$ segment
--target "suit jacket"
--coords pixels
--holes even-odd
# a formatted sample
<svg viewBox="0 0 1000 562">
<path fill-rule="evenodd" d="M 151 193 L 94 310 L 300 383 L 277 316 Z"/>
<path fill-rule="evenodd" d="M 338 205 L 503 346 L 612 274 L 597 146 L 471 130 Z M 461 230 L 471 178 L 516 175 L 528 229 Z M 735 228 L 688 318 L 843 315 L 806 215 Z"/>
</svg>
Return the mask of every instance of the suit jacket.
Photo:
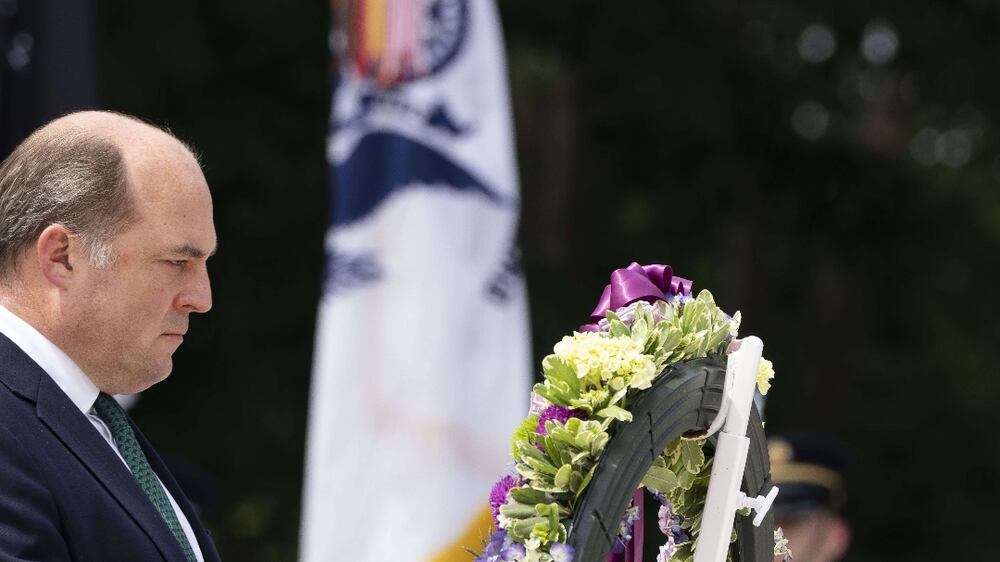
<svg viewBox="0 0 1000 562">
<path fill-rule="evenodd" d="M 125 465 L 86 417 L 43 370 L 7 338 L 0 333 L 0 562 L 26 561 L 131 562 L 159 561 L 186 562 L 185 556 L 172 533 Z M 217 562 L 220 557 L 193 507 L 150 444 L 133 424 L 134 432 L 150 464 L 191 523 L 206 562 Z"/>
</svg>

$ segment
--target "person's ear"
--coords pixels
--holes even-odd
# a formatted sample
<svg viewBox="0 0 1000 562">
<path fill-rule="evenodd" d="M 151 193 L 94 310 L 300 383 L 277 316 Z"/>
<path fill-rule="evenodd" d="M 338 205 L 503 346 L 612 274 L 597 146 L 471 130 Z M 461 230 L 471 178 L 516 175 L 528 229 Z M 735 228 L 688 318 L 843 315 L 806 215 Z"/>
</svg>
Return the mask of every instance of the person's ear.
<svg viewBox="0 0 1000 562">
<path fill-rule="evenodd" d="M 75 241 L 67 228 L 60 224 L 52 224 L 45 228 L 37 239 L 37 258 L 40 270 L 49 283 L 61 289 L 67 287 L 72 277 L 74 261 L 71 256 Z"/>
</svg>

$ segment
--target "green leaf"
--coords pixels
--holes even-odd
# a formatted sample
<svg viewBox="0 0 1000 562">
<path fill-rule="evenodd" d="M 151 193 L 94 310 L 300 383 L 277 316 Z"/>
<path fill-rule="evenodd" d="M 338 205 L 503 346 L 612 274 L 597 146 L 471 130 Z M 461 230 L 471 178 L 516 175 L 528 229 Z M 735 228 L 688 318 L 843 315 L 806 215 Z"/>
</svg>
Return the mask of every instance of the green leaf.
<svg viewBox="0 0 1000 562">
<path fill-rule="evenodd" d="M 742 316 L 740 311 L 736 311 L 732 316 L 730 323 L 730 333 L 734 338 L 738 337 L 738 331 L 740 327 L 742 320 Z"/>
<path fill-rule="evenodd" d="M 541 502 L 533 507 L 539 516 L 549 517 L 554 516 L 558 517 L 559 513 L 559 509 L 557 503 Z"/>
<path fill-rule="evenodd" d="M 626 397 L 629 388 L 626 386 L 613 394 L 609 400 L 607 405 L 615 405 L 619 403 L 622 399 Z"/>
<path fill-rule="evenodd" d="M 526 457 L 522 460 L 530 467 L 544 474 L 553 475 L 553 476 L 557 474 L 557 469 L 552 465 L 546 461 L 540 460 L 536 458 Z"/>
<path fill-rule="evenodd" d="M 602 432 L 597 436 L 596 436 L 592 442 L 590 447 L 591 453 L 596 459 L 600 454 L 604 449 L 610 437 L 607 432 Z M 609 420 L 612 418 L 608 418 Z"/>
<path fill-rule="evenodd" d="M 594 466 L 589 469 L 587 473 L 584 474 L 579 488 L 576 492 L 576 497 L 579 497 L 580 493 L 587 487 L 591 480 L 597 467 L 596 463 Z"/>
<path fill-rule="evenodd" d="M 516 460 L 520 459 L 520 444 L 525 443 L 531 443 L 530 436 L 534 434 L 538 423 L 539 417 L 536 413 L 526 417 L 514 432 L 511 441 L 511 449 L 512 457 Z"/>
<path fill-rule="evenodd" d="M 572 455 L 571 451 L 567 450 L 565 444 L 551 439 L 547 440 L 543 440 L 545 450 L 553 465 L 562 464 L 564 463 L 564 458 L 570 458 Z"/>
<path fill-rule="evenodd" d="M 516 471 L 522 478 L 524 480 L 532 483 L 532 487 L 536 481 L 544 481 L 547 477 L 543 474 L 522 463 L 516 463 L 514 467 Z"/>
<path fill-rule="evenodd" d="M 654 464 L 650 468 L 645 476 L 642 480 L 642 484 L 648 488 L 665 494 L 670 492 L 678 485 L 678 478 L 676 474 L 668 468 L 663 466 L 657 466 Z"/>
<path fill-rule="evenodd" d="M 677 438 L 666 447 L 664 454 L 667 458 L 671 466 L 679 463 L 681 454 L 680 449 L 681 439 Z"/>
<path fill-rule="evenodd" d="M 531 483 L 532 487 L 540 491 L 552 494 L 557 494 L 564 493 L 568 491 L 565 487 L 557 486 L 549 480 L 540 479 Z"/>
<path fill-rule="evenodd" d="M 704 440 L 681 440 L 681 459 L 686 470 L 693 473 L 697 473 L 705 463 L 705 456 L 703 450 Z"/>
<path fill-rule="evenodd" d="M 637 313 L 636 318 L 633 322 L 631 330 L 631 338 L 633 342 L 644 342 L 649 331 L 649 327 L 645 319 L 640 317 Z"/>
<path fill-rule="evenodd" d="M 630 422 L 633 418 L 631 412 L 617 406 L 612 405 L 605 408 L 595 414 L 598 418 L 611 418 L 625 422 Z"/>
<path fill-rule="evenodd" d="M 579 397 L 570 400 L 569 406 L 573 408 L 583 410 L 590 416 L 593 412 L 598 411 L 609 404 L 610 396 L 610 391 L 606 388 L 595 388 L 581 393 Z"/>
<path fill-rule="evenodd" d="M 583 479 L 583 474 L 577 470 L 573 470 L 571 474 L 570 481 L 568 486 L 571 492 L 577 494 L 582 490 L 581 486 Z"/>
<path fill-rule="evenodd" d="M 545 501 L 546 497 L 544 493 L 532 489 L 527 487 L 520 487 L 510 489 L 510 495 L 516 502 L 526 504 L 535 504 Z"/>
<path fill-rule="evenodd" d="M 654 309 L 658 317 L 663 318 L 663 322 L 670 322 L 674 317 L 674 306 L 666 301 L 657 301 L 654 307 Z"/>
<path fill-rule="evenodd" d="M 512 519 L 521 519 L 533 517 L 537 514 L 534 506 L 520 503 L 512 503 L 500 506 L 499 510 L 501 514 Z"/>
<path fill-rule="evenodd" d="M 559 487 L 568 489 L 571 475 L 572 473 L 572 466 L 568 464 L 563 464 L 555 474 L 554 480 L 554 484 Z"/>
<path fill-rule="evenodd" d="M 610 379 L 607 383 L 608 388 L 612 391 L 616 393 L 622 390 L 628 388 L 624 377 L 619 376 L 615 376 Z"/>
<path fill-rule="evenodd" d="M 540 450 L 532 444 L 528 443 L 519 443 L 519 451 L 523 461 L 527 458 L 533 458 L 539 461 L 548 462 L 548 458 L 543 451 Z"/>
<path fill-rule="evenodd" d="M 727 337 L 729 337 L 730 332 L 728 323 L 724 323 L 719 325 L 707 340 L 706 339 L 705 348 L 706 352 L 715 350 L 720 347 Z"/>
<path fill-rule="evenodd" d="M 690 490 L 694 483 L 697 477 L 697 474 L 686 471 L 680 471 L 678 474 L 678 487 L 683 490 Z"/>
<path fill-rule="evenodd" d="M 629 336 L 630 332 L 629 328 L 622 322 L 616 319 L 610 321 L 609 336 L 616 337 Z"/>
<path fill-rule="evenodd" d="M 559 390 L 547 381 L 544 383 L 536 383 L 533 387 L 533 392 L 554 404 L 561 405 L 567 405 L 568 397 L 568 389 Z"/>
<path fill-rule="evenodd" d="M 664 331 L 662 349 L 666 351 L 670 351 L 676 349 L 680 342 L 682 337 L 682 331 L 675 326 L 664 325 L 663 330 Z"/>
<path fill-rule="evenodd" d="M 576 373 L 570 365 L 557 355 L 552 354 L 543 359 L 543 374 L 547 381 L 564 383 L 569 391 L 574 394 L 579 394 L 579 379 Z"/>
<path fill-rule="evenodd" d="M 542 517 L 531 517 L 517 521 L 512 525 L 508 526 L 507 530 L 511 535 L 512 537 L 526 539 L 530 537 L 534 528 L 538 524 L 543 524 L 548 521 Z"/>
</svg>

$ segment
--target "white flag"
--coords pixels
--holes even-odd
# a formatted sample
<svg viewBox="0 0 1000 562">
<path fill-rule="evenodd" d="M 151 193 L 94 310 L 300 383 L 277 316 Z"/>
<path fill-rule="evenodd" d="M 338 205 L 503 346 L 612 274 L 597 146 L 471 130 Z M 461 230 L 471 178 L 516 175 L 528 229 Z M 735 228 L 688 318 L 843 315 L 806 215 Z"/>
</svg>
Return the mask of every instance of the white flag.
<svg viewBox="0 0 1000 562">
<path fill-rule="evenodd" d="M 490 487 L 507 468 L 510 435 L 524 414 L 531 375 L 526 299 L 516 244 L 519 199 L 501 32 L 492 0 L 367 0 L 346 11 L 345 33 L 334 33 L 334 43 L 353 47 L 343 56 L 333 99 L 328 154 L 331 170 L 331 225 L 326 236 L 327 274 L 319 311 L 309 422 L 300 556 L 303 562 L 361 562 L 470 560 L 460 546 L 479 547 L 479 535 L 488 531 L 487 503 Z"/>
</svg>

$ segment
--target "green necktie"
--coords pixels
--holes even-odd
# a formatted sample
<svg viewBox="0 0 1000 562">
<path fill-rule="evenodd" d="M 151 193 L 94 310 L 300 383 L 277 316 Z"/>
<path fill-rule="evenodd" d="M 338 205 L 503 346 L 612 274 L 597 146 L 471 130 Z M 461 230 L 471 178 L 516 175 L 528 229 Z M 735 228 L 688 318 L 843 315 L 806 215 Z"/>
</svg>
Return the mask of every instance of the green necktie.
<svg viewBox="0 0 1000 562">
<path fill-rule="evenodd" d="M 197 562 L 197 559 L 178 520 L 164 489 L 158 480 L 139 444 L 122 408 L 112 397 L 104 393 L 100 393 L 94 405 L 96 412 L 107 425 L 118 447 L 119 451 L 142 490 L 157 510 L 180 545 L 189 562 Z"/>
</svg>

